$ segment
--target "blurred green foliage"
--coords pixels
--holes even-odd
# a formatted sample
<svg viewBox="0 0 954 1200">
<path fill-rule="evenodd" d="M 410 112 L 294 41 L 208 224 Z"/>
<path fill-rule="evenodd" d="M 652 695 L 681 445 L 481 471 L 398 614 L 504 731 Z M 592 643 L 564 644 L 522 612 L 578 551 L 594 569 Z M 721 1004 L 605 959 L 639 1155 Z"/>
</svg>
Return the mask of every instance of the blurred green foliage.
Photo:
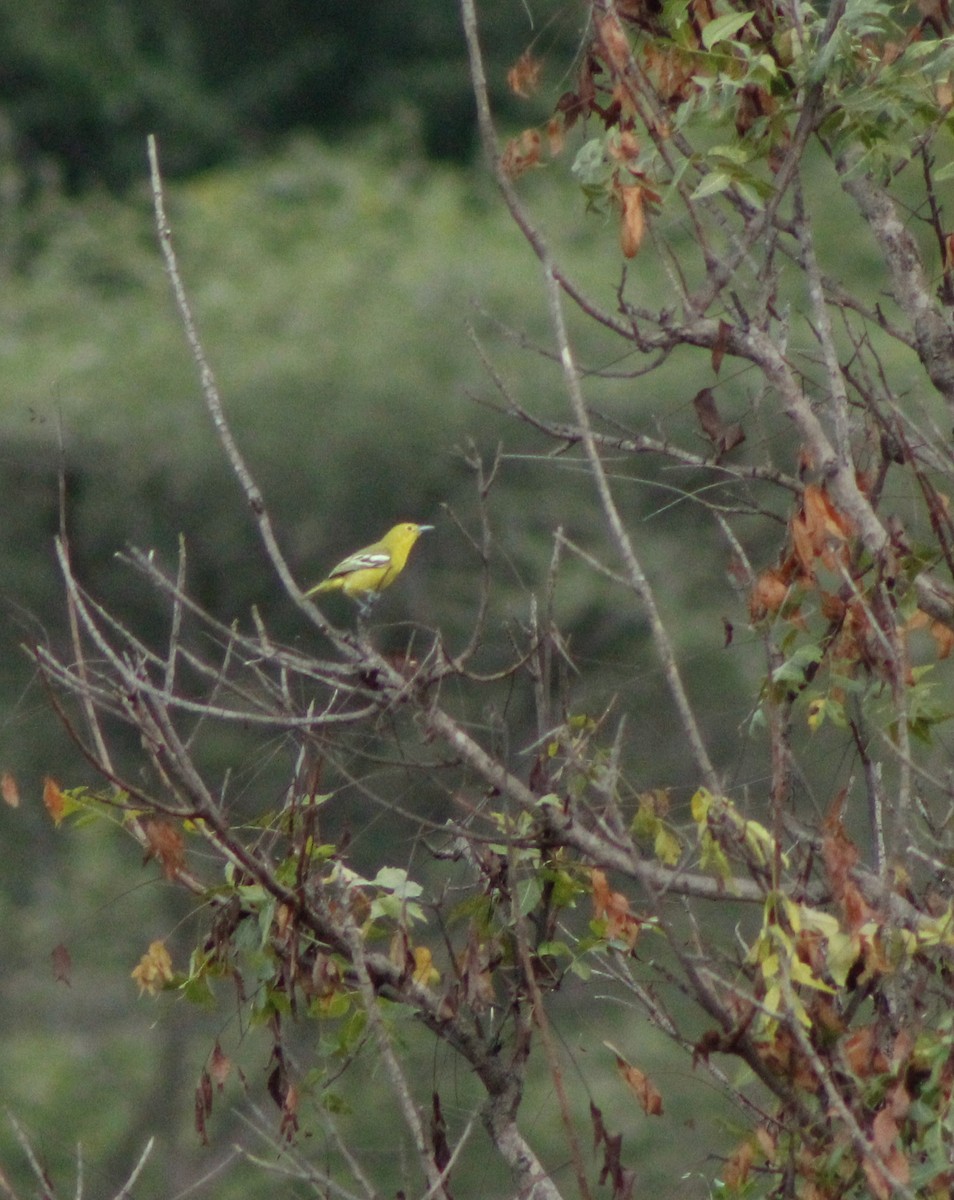
<svg viewBox="0 0 954 1200">
<path fill-rule="evenodd" d="M 221 0 L 200 4 L 169 0 L 138 6 L 118 0 L 95 0 L 79 8 L 65 0 L 38 0 L 28 6 L 0 0 L 0 41 L 4 46 L 0 88 L 0 124 L 6 125 L 7 152 L 34 191 L 52 171 L 71 190 L 97 184 L 119 191 L 135 181 L 142 169 L 144 136 L 154 131 L 166 145 L 166 169 L 175 177 L 233 159 L 297 128 L 352 135 L 367 124 L 405 112 L 417 125 L 428 156 L 466 160 L 473 149 L 472 97 L 456 7 L 434 0 L 368 6 L 325 0 L 319 4 L 297 4 L 292 0 Z M 571 54 L 579 34 L 580 12 L 547 2 L 499 11 L 489 26 L 486 46 L 495 92 L 506 106 L 505 70 L 534 38 Z"/>
</svg>

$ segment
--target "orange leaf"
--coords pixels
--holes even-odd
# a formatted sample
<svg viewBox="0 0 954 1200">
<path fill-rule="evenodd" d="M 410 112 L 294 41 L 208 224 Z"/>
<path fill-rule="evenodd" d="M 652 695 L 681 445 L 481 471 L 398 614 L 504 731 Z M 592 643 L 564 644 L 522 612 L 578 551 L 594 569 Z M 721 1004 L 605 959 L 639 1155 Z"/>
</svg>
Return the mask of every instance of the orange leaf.
<svg viewBox="0 0 954 1200">
<path fill-rule="evenodd" d="M 643 209 L 643 197 L 644 189 L 638 185 L 618 186 L 617 193 L 621 207 L 620 239 L 622 251 L 625 257 L 632 258 L 638 253 L 645 233 L 645 217 Z"/>
<path fill-rule="evenodd" d="M 501 166 L 508 178 L 515 179 L 540 163 L 541 155 L 541 138 L 539 132 L 533 129 L 526 129 L 517 137 L 511 139 L 507 142 L 501 158 Z"/>
<path fill-rule="evenodd" d="M 954 646 L 954 630 L 935 620 L 930 623 L 929 629 L 935 643 L 938 660 L 946 659 Z"/>
<path fill-rule="evenodd" d="M 806 519 L 816 537 L 815 531 L 822 531 L 829 536 L 844 540 L 851 536 L 854 531 L 852 522 L 835 508 L 825 488 L 808 483 L 805 488 L 802 499 L 802 504 Z"/>
<path fill-rule="evenodd" d="M 873 1074 L 887 1072 L 888 1062 L 884 1054 L 878 1047 L 875 1032 L 872 1026 L 866 1026 L 852 1032 L 844 1039 L 843 1046 L 845 1058 L 851 1069 L 862 1080 Z"/>
<path fill-rule="evenodd" d="M 57 782 L 51 777 L 47 776 L 44 780 L 43 789 L 43 803 L 57 827 L 62 821 L 65 810 L 65 799 Z"/>
<path fill-rule="evenodd" d="M 141 823 L 147 842 L 144 862 L 155 858 L 162 867 L 164 876 L 168 879 L 174 879 L 180 874 L 185 865 L 184 842 L 181 834 L 177 828 L 168 821 L 149 818 Z"/>
<path fill-rule="evenodd" d="M 523 98 L 528 98 L 537 90 L 542 66 L 539 60 L 535 59 L 530 51 L 526 50 L 508 72 L 507 77 L 508 86 L 514 94 Z"/>
<path fill-rule="evenodd" d="M 844 913 L 846 930 L 850 933 L 855 933 L 875 917 L 875 912 L 864 898 L 854 883 L 849 880 L 845 884 L 840 898 Z"/>
<path fill-rule="evenodd" d="M 565 144 L 566 122 L 559 117 L 555 116 L 548 121 L 547 130 L 547 134 L 549 146 L 549 152 L 551 157 L 555 157 L 561 153 L 564 148 Z"/>
<path fill-rule="evenodd" d="M 648 1076 L 639 1068 L 629 1063 L 608 1043 L 604 1043 L 615 1055 L 617 1068 L 623 1080 L 636 1097 L 646 1114 L 660 1116 L 663 1112 L 663 1102 L 661 1094 Z"/>
<path fill-rule="evenodd" d="M 627 897 L 621 893 L 610 890 L 605 874 L 601 871 L 594 869 L 591 873 L 595 915 L 598 920 L 606 920 L 605 937 L 611 940 L 618 939 L 624 941 L 631 947 L 635 945 L 642 922 L 631 913 Z"/>
<path fill-rule="evenodd" d="M 722 1170 L 722 1177 L 727 1187 L 733 1191 L 737 1190 L 748 1180 L 755 1152 L 755 1148 L 752 1142 L 747 1140 L 740 1144 L 729 1158 Z"/>
<path fill-rule="evenodd" d="M 625 74 L 630 64 L 631 54 L 629 42 L 618 18 L 612 11 L 597 21 L 597 32 L 603 54 L 610 68 L 617 74 L 621 75 Z"/>
<path fill-rule="evenodd" d="M 757 621 L 780 610 L 789 592 L 789 585 L 778 568 L 769 568 L 761 573 L 756 582 L 749 599 L 749 609 L 752 620 Z"/>
<path fill-rule="evenodd" d="M 0 777 L 0 793 L 4 802 L 10 807 L 15 808 L 19 806 L 20 800 L 19 789 L 15 777 L 8 771 L 4 771 Z"/>
</svg>

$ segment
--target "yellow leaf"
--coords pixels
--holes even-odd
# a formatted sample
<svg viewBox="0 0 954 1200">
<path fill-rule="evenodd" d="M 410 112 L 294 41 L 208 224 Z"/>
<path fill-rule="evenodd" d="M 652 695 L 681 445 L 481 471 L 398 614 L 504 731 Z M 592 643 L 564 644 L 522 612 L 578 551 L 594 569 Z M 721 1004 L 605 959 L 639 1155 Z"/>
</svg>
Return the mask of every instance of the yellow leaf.
<svg viewBox="0 0 954 1200">
<path fill-rule="evenodd" d="M 815 976 L 808 964 L 795 957 L 790 966 L 790 972 L 793 981 L 830 994 L 836 994 L 834 989 Z"/>
<path fill-rule="evenodd" d="M 654 852 L 657 858 L 666 865 L 675 866 L 681 858 L 681 845 L 678 838 L 673 833 L 660 823 L 654 842 Z"/>
<path fill-rule="evenodd" d="M 820 727 L 823 722 L 825 717 L 826 701 L 824 698 L 816 698 L 810 702 L 807 711 L 807 723 L 810 730 L 815 731 Z"/>
<path fill-rule="evenodd" d="M 766 828 L 758 822 L 753 820 L 746 820 L 743 827 L 745 841 L 759 865 L 766 865 L 775 850 L 775 840 Z"/>
<path fill-rule="evenodd" d="M 826 959 L 827 971 L 838 986 L 844 986 L 850 971 L 857 961 L 860 953 L 860 942 L 858 937 L 849 935 L 843 932 L 839 932 L 828 937 Z"/>
<path fill-rule="evenodd" d="M 413 950 L 413 956 L 415 964 L 413 975 L 414 980 L 426 987 L 440 982 L 440 974 L 433 964 L 431 952 L 426 946 L 415 946 Z"/>
<path fill-rule="evenodd" d="M 712 801 L 712 795 L 706 788 L 699 788 L 691 799 L 690 805 L 692 818 L 698 825 L 706 820 Z"/>
<path fill-rule="evenodd" d="M 164 942 L 160 940 L 154 940 L 131 975 L 139 985 L 140 995 L 146 991 L 154 995 L 163 987 L 173 979 L 172 961 Z"/>
</svg>

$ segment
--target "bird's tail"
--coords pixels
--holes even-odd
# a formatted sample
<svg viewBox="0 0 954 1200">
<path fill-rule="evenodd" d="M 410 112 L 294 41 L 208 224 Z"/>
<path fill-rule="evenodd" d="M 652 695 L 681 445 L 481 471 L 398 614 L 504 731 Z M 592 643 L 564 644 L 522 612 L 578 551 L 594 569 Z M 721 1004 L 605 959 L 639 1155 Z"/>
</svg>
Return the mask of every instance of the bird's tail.
<svg viewBox="0 0 954 1200">
<path fill-rule="evenodd" d="M 342 582 L 340 579 L 327 579 L 310 588 L 304 593 L 305 597 L 310 597 L 320 593 L 327 592 L 341 588 Z"/>
</svg>

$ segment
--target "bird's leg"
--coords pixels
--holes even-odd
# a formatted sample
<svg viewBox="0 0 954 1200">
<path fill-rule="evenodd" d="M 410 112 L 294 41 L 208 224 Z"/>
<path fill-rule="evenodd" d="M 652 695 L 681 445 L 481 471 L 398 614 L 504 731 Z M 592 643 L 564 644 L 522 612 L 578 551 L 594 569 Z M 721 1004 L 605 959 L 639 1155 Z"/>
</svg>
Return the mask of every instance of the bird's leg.
<svg viewBox="0 0 954 1200">
<path fill-rule="evenodd" d="M 379 597 L 379 593 L 375 592 L 366 592 L 360 594 L 355 597 L 358 607 L 359 619 L 363 621 L 368 619 L 371 613 L 374 604 Z"/>
</svg>

